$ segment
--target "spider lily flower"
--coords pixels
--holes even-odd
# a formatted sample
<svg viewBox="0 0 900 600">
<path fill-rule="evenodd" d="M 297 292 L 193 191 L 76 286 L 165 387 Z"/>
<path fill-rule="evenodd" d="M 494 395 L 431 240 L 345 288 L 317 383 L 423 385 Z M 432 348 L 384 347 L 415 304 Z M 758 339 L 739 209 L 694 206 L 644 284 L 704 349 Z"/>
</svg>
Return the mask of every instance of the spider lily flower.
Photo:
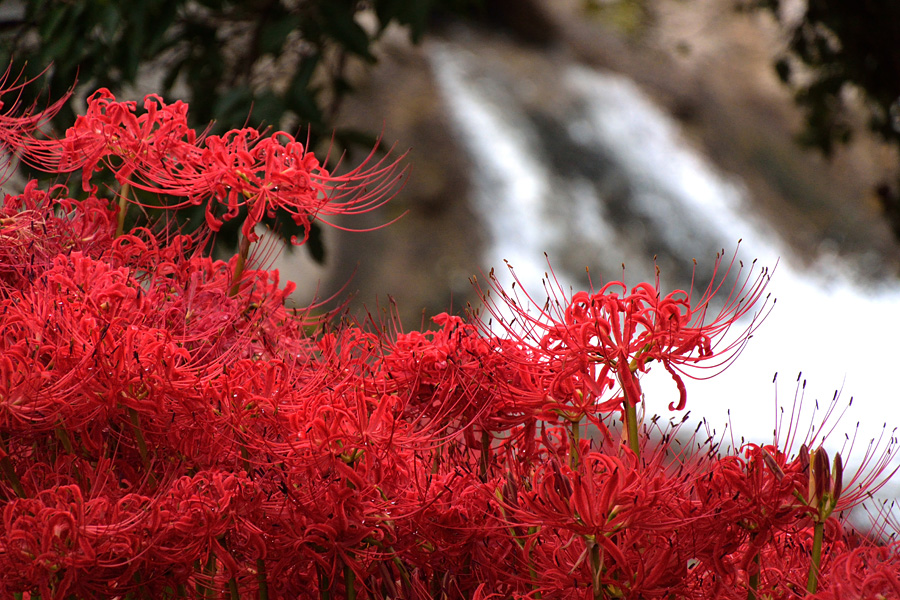
<svg viewBox="0 0 900 600">
<path fill-rule="evenodd" d="M 754 310 L 762 297 L 769 279 L 768 269 L 762 269 L 754 278 L 752 266 L 741 279 L 742 264 L 737 268 L 736 281 L 723 300 L 720 296 L 735 267 L 736 255 L 717 279 L 722 269 L 722 254 L 717 256 L 713 279 L 697 300 L 693 300 L 693 288 L 662 294 L 658 275 L 654 284 L 642 283 L 630 289 L 622 282 L 614 281 L 597 290 L 577 292 L 569 299 L 558 283 L 545 285 L 550 297 L 542 306 L 524 291 L 524 302 L 517 292 L 507 293 L 492 276 L 490 290 L 498 292 L 500 301 L 481 291 L 487 308 L 511 337 L 532 348 L 552 370 L 553 375 L 546 385 L 548 400 L 559 405 L 559 412 L 580 415 L 621 409 L 625 402 L 633 406 L 641 401 L 640 374 L 647 372 L 653 362 L 658 362 L 672 377 L 678 390 L 678 401 L 670 403 L 670 410 L 682 410 L 686 404 L 686 390 L 682 376 L 697 377 L 695 369 L 706 369 L 718 373 L 734 360 L 765 316 L 762 306 L 733 338 L 728 335 Z M 610 397 L 617 384 L 623 394 Z M 721 306 L 715 314 L 710 314 L 717 303 Z M 502 316 L 512 311 L 513 319 Z M 522 284 L 513 276 L 520 290 Z"/>
<path fill-rule="evenodd" d="M 823 575 L 818 592 L 812 597 L 816 600 L 843 600 L 849 598 L 862 598 L 883 599 L 900 597 L 900 542 L 895 542 L 879 547 L 867 545 L 851 549 L 836 556 L 829 569 Z"/>
<path fill-rule="evenodd" d="M 42 110 L 37 110 L 35 105 L 23 109 L 21 105 L 21 94 L 23 89 L 38 78 L 20 81 L 20 76 L 12 77 L 12 64 L 0 76 L 0 182 L 5 181 L 10 165 L 11 155 L 21 155 L 23 148 L 31 137 L 64 106 L 71 96 L 71 91 Z"/>
<path fill-rule="evenodd" d="M 219 137 L 197 132 L 187 124 L 187 104 L 179 101 L 168 105 L 157 95 L 146 96 L 140 114 L 135 101 L 117 101 L 108 89 L 100 89 L 88 98 L 87 112 L 59 139 L 18 136 L 22 157 L 35 167 L 58 174 L 81 170 L 83 190 L 96 193 L 93 175 L 104 168 L 111 171 L 120 185 L 160 195 L 163 209 L 175 210 L 194 205 L 204 205 L 207 225 L 215 232 L 245 208 L 248 214 L 242 225 L 242 234 L 251 242 L 258 240 L 254 227 L 278 209 L 285 210 L 304 231 L 304 238 L 293 243 L 304 244 L 314 218 L 335 226 L 322 217 L 359 214 L 376 209 L 389 200 L 403 184 L 406 170 L 399 165 L 403 159 L 376 158 L 376 146 L 360 165 L 340 175 L 326 169 L 306 146 L 284 131 L 266 135 L 252 128 L 234 129 Z M 143 205 L 139 199 L 123 194 L 126 201 Z"/>
<path fill-rule="evenodd" d="M 889 476 L 897 440 L 887 432 L 869 447 L 856 472 L 844 465 L 855 440 L 825 453 L 827 425 L 802 432 L 796 410 L 778 422 L 774 444 L 724 444 L 709 427 L 680 434 L 680 424 L 636 419 L 635 404 L 642 401 L 640 378 L 655 362 L 672 375 L 680 394 L 672 409 L 685 407 L 684 377 L 728 366 L 762 318 L 756 312 L 769 274 L 732 276 L 733 260 L 703 293 L 661 291 L 659 280 L 627 288 L 621 281 L 567 297 L 557 281 L 543 307 L 494 286 L 500 297 L 488 310 L 513 317 L 502 337 L 473 322 L 442 314 L 434 332 L 421 333 L 322 318 L 317 330 L 284 306 L 292 287 L 250 255 L 242 255 L 241 286 L 234 287 L 236 264 L 206 258 L 199 237 L 123 227 L 122 216 L 94 193 L 95 168 L 112 172 L 122 186 L 164 196 L 170 208 L 205 204 L 211 229 L 246 212 L 244 242 L 253 235 L 252 224 L 273 210 L 287 210 L 304 227 L 312 218 L 370 210 L 393 188 L 396 163 L 376 160 L 338 177 L 290 135 L 243 129 L 218 137 L 195 133 L 186 124 L 186 105 L 148 97 L 142 112 L 102 91 L 91 98 L 89 112 L 60 141 L 39 137 L 41 116 L 0 113 L 0 144 L 21 144 L 21 155 L 59 173 L 81 169 L 89 198 L 74 201 L 63 185 L 41 192 L 34 181 L 0 205 L 0 597 L 189 597 L 549 599 L 564 598 L 885 598 L 898 596 L 898 543 L 887 539 L 900 525 L 885 506 L 871 532 L 848 531 L 841 512 L 860 503 Z M 629 411 L 627 446 L 615 439 L 615 411 Z"/>
</svg>

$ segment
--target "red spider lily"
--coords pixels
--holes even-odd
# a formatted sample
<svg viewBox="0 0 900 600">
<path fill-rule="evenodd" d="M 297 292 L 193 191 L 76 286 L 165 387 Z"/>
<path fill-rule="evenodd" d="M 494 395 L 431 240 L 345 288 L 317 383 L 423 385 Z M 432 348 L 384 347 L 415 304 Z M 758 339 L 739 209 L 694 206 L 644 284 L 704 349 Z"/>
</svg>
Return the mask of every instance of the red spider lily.
<svg viewBox="0 0 900 600">
<path fill-rule="evenodd" d="M 759 322 L 743 321 L 763 292 L 766 274 L 736 283 L 717 312 L 711 307 L 724 283 L 712 284 L 695 303 L 689 292 L 659 293 L 659 282 L 627 288 L 619 282 L 567 299 L 557 285 L 543 309 L 504 294 L 518 321 L 501 338 L 478 324 L 444 314 L 435 318 L 438 329 L 428 334 L 299 315 L 284 306 L 292 286 L 244 255 L 242 285 L 235 287 L 237 265 L 204 257 L 203 237 L 140 228 L 120 232 L 115 212 L 93 194 L 76 202 L 61 185 L 43 193 L 33 182 L 19 195 L 5 197 L 0 216 L 0 597 L 96 598 L 189 597 L 412 599 L 530 599 L 888 598 L 898 594 L 897 544 L 883 541 L 899 524 L 885 507 L 869 535 L 847 529 L 841 511 L 861 502 L 889 471 L 895 440 L 872 444 L 857 472 L 829 460 L 819 435 L 801 431 L 795 411 L 778 423 L 777 443 L 725 449 L 700 427 L 691 434 L 649 419 L 624 448 L 614 437 L 615 417 L 601 411 L 626 410 L 642 399 L 639 377 L 656 360 L 672 375 L 685 404 L 683 376 L 700 368 L 725 368 Z M 143 113 L 103 92 L 91 98 L 91 111 L 61 140 L 37 139 L 40 120 L 0 121 L 9 142 L 49 170 L 82 169 L 85 184 L 102 168 L 139 190 L 173 196 L 171 207 L 206 202 L 213 228 L 246 209 L 252 223 L 277 207 L 291 212 L 301 225 L 320 215 L 364 210 L 381 200 L 394 163 L 363 167 L 373 178 L 372 196 L 326 171 L 300 143 L 279 132 L 270 138 L 248 129 L 206 139 L 186 127 L 185 106 L 148 97 Z"/>
<path fill-rule="evenodd" d="M 744 448 L 744 457 L 724 456 L 711 465 L 709 475 L 698 479 L 693 486 L 695 497 L 699 500 L 697 528 L 711 544 L 696 548 L 696 558 L 702 559 L 702 568 L 711 570 L 726 579 L 752 570 L 760 552 L 772 544 L 776 536 L 797 535 L 810 526 L 807 507 L 798 501 L 797 494 L 803 489 L 808 475 L 803 469 L 800 460 L 786 463 L 783 455 L 772 447 L 766 448 L 750 444 Z M 716 531 L 727 533 L 715 535 Z"/>
<path fill-rule="evenodd" d="M 23 158 L 36 167 L 52 172 L 65 173 L 81 169 L 83 191 L 95 190 L 92 181 L 94 174 L 101 170 L 101 165 L 110 169 L 121 183 L 128 181 L 137 168 L 164 168 L 167 161 L 183 159 L 196 151 L 197 133 L 186 124 L 187 104 L 180 101 L 167 106 L 157 95 L 148 96 L 144 102 L 145 114 L 136 115 L 137 105 L 134 101 L 116 101 L 112 93 L 104 87 L 88 97 L 86 114 L 77 117 L 75 122 L 62 139 L 29 139 L 23 143 Z"/>
<path fill-rule="evenodd" d="M 445 467 L 441 473 L 427 476 L 427 481 L 420 482 L 422 489 L 401 490 L 398 498 L 410 513 L 409 519 L 397 519 L 397 549 L 411 564 L 427 573 L 436 574 L 444 573 L 452 589 L 471 589 L 480 581 L 492 584 L 506 580 L 511 573 L 512 547 L 508 544 L 504 532 L 494 524 L 489 489 L 494 483 L 484 483 L 476 474 L 457 467 Z M 503 573 L 502 565 L 508 569 Z"/>
<path fill-rule="evenodd" d="M 834 427 L 853 403 L 852 397 L 840 412 L 840 391 L 836 391 L 830 400 L 821 409 L 818 400 L 807 424 L 801 421 L 801 412 L 804 404 L 806 383 L 801 374 L 797 378 L 797 385 L 791 408 L 787 413 L 782 408 L 776 424 L 775 441 L 779 452 L 784 456 L 795 454 L 807 479 L 802 494 L 811 508 L 820 509 L 823 500 L 827 500 L 828 512 L 838 513 L 851 510 L 880 490 L 900 468 L 895 462 L 899 441 L 896 435 L 897 428 L 890 430 L 885 422 L 878 439 L 867 440 L 866 451 L 861 455 L 857 449 L 859 423 L 852 436 L 847 433 L 839 446 L 833 442 Z M 836 450 L 833 461 L 829 461 L 824 445 L 833 446 Z M 853 463 L 845 465 L 842 457 L 855 456 Z"/>
<path fill-rule="evenodd" d="M 194 476 L 177 479 L 154 498 L 132 493 L 116 493 L 115 485 L 92 498 L 84 498 L 79 485 L 60 486 L 40 492 L 35 498 L 18 499 L 4 506 L 0 565 L 4 568 L 2 580 L 11 589 L 37 580 L 39 589 L 49 597 L 67 597 L 71 595 L 115 595 L 142 588 L 171 586 L 188 583 L 195 561 L 213 551 L 228 569 L 237 569 L 221 542 L 223 533 L 254 506 L 256 495 L 248 492 L 249 482 L 242 478 L 220 473 L 201 472 Z M 134 581 L 135 572 L 141 572 L 141 582 Z"/>
<path fill-rule="evenodd" d="M 539 459 L 524 486 L 509 482 L 496 495 L 506 527 L 520 537 L 526 563 L 530 563 L 532 585 L 551 598 L 574 586 L 594 590 L 593 594 L 657 595 L 675 592 L 684 578 L 687 559 L 698 555 L 698 549 L 689 534 L 680 539 L 673 537 L 673 530 L 690 531 L 698 520 L 692 513 L 689 490 L 703 474 L 703 461 L 691 458 L 696 449 L 680 450 L 671 445 L 675 428 L 669 431 L 655 448 L 646 446 L 640 469 L 636 455 L 612 442 L 599 442 L 599 449 L 590 450 L 588 440 L 582 440 L 577 466 L 571 467 L 565 459 L 571 452 L 562 445 L 550 457 Z M 548 449 L 557 445 L 545 436 L 543 447 Z"/>
<path fill-rule="evenodd" d="M 823 575 L 818 593 L 811 597 L 816 600 L 842 600 L 848 598 L 884 599 L 900 597 L 900 542 L 895 542 L 881 547 L 866 546 L 854 549 L 842 554 L 831 563 L 830 568 Z"/>
<path fill-rule="evenodd" d="M 37 78 L 29 80 L 20 81 L 20 76 L 12 77 L 11 64 L 0 77 L 0 126 L 0 173 L 0 182 L 5 181 L 10 164 L 10 155 L 19 153 L 28 139 L 56 114 L 69 99 L 71 91 L 42 110 L 35 110 L 37 106 L 32 106 L 23 110 L 21 106 L 21 94 L 25 87 L 34 82 Z"/>
<path fill-rule="evenodd" d="M 431 427 L 446 428 L 450 432 L 474 426 L 483 431 L 494 432 L 504 431 L 535 419 L 544 404 L 540 382 L 544 374 L 542 366 L 535 363 L 529 350 L 511 340 L 482 335 L 478 325 L 465 322 L 462 318 L 444 313 L 432 318 L 441 328 L 435 331 L 402 333 L 397 335 L 380 361 L 380 382 L 388 389 L 402 390 L 407 399 L 406 408 L 420 420 L 429 420 Z"/>
<path fill-rule="evenodd" d="M 77 251 L 96 257 L 109 248 L 115 228 L 115 212 L 109 208 L 108 203 L 92 196 L 80 201 L 66 197 L 67 190 L 62 186 L 55 186 L 48 191 L 40 190 L 36 181 L 28 181 L 22 194 L 4 196 L 0 207 L 0 278 L 5 278 L 12 288 L 22 287 L 59 254 Z"/>
<path fill-rule="evenodd" d="M 169 184 L 166 180 L 168 174 L 147 173 L 145 177 L 152 184 L 135 186 L 159 193 L 188 197 L 196 205 L 203 198 L 214 198 L 227 209 L 222 219 L 229 220 L 237 216 L 241 207 L 247 207 L 248 213 L 241 232 L 252 242 L 259 238 L 253 229 L 266 216 L 273 216 L 276 209 L 286 210 L 308 236 L 311 219 L 346 214 L 358 214 L 376 209 L 389 200 L 402 178 L 402 172 L 398 174 L 398 161 L 388 162 L 384 159 L 372 162 L 375 151 L 366 158 L 360 166 L 341 176 L 332 175 L 304 145 L 285 132 L 277 132 L 264 138 L 253 129 L 232 130 L 221 137 L 211 136 L 206 139 L 196 165 L 188 166 L 195 174 L 181 168 Z M 214 215 L 212 203 L 208 203 L 206 214 L 210 228 L 217 231 L 222 221 Z"/>
<path fill-rule="evenodd" d="M 555 374 L 546 386 L 551 403 L 559 406 L 558 411 L 575 419 L 595 411 L 603 412 L 621 407 L 623 400 L 632 405 L 641 400 L 641 388 L 636 374 L 648 371 L 650 362 L 659 361 L 673 378 L 679 391 L 679 402 L 669 404 L 672 410 L 684 409 L 686 401 L 686 390 L 682 378 L 691 368 L 722 369 L 734 359 L 761 321 L 759 312 L 733 340 L 724 341 L 731 328 L 752 310 L 762 296 L 769 277 L 765 269 L 751 282 L 752 268 L 745 279 L 732 287 L 719 312 L 710 320 L 707 315 L 735 265 L 733 258 L 718 283 L 715 276 L 722 262 L 719 254 L 711 283 L 695 303 L 690 291 L 677 290 L 664 296 L 660 293 L 658 277 L 655 285 L 643 282 L 629 291 L 623 282 L 610 282 L 595 292 L 578 292 L 569 300 L 562 289 L 551 290 L 551 297 L 542 307 L 526 295 L 525 303 L 510 296 L 492 279 L 492 286 L 515 316 L 512 322 L 502 316 L 504 311 L 485 295 L 488 308 L 514 338 L 535 348 L 551 366 Z M 616 380 L 624 393 L 622 397 L 605 398 Z M 530 314 L 535 307 L 538 315 Z"/>
<path fill-rule="evenodd" d="M 92 178 L 102 165 L 114 173 L 119 183 L 164 196 L 162 207 L 174 210 L 188 206 L 205 204 L 207 224 L 214 231 L 218 231 L 223 222 L 237 217 L 241 208 L 246 206 L 247 216 L 242 225 L 242 233 L 251 242 L 259 239 L 254 227 L 278 208 L 287 211 L 304 230 L 304 244 L 312 220 L 330 216 L 358 214 L 374 210 L 389 200 L 403 181 L 403 171 L 399 169 L 399 160 L 375 159 L 375 150 L 357 167 L 342 175 L 336 175 L 326 169 L 304 145 L 283 131 L 265 136 L 252 128 L 233 130 L 221 136 L 199 134 L 187 125 L 187 105 L 179 101 L 169 105 L 156 95 L 145 97 L 143 114 L 137 114 L 137 103 L 119 101 L 105 88 L 89 96 L 87 110 L 61 140 L 31 138 L 24 143 L 24 157 L 37 167 L 56 172 L 82 171 L 82 184 L 85 191 L 93 191 Z M 217 215 L 219 204 L 226 209 L 222 216 Z M 140 203 L 126 194 L 125 200 Z"/>
</svg>

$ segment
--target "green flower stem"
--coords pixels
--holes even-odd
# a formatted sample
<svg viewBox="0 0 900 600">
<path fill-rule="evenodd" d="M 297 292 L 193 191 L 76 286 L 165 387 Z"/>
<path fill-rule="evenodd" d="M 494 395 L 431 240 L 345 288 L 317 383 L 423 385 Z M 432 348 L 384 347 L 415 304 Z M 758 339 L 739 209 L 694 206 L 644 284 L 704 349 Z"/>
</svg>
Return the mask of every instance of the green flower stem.
<svg viewBox="0 0 900 600">
<path fill-rule="evenodd" d="M 261 557 L 256 560 L 257 571 L 258 593 L 258 600 L 268 600 L 268 592 L 265 562 Z"/>
<path fill-rule="evenodd" d="M 807 591 L 811 594 L 815 593 L 817 589 L 818 577 L 821 561 L 822 548 L 824 535 L 824 522 L 816 521 L 814 528 L 814 536 L 810 568 L 807 585 Z"/>
<path fill-rule="evenodd" d="M 443 443 L 436 448 L 434 452 L 434 456 L 432 461 L 431 474 L 435 475 L 439 472 L 441 461 Z"/>
<path fill-rule="evenodd" d="M 626 439 L 629 447 L 634 452 L 636 456 L 640 457 L 640 449 L 638 435 L 637 415 L 636 410 L 636 404 L 631 402 L 626 396 L 624 403 L 623 417 L 625 422 L 626 434 Z"/>
<path fill-rule="evenodd" d="M 145 438 L 144 438 L 140 421 L 140 416 L 136 409 L 129 407 L 128 410 L 129 420 L 133 430 L 141 459 L 148 476 L 148 481 L 152 486 L 156 486 L 156 479 L 151 469 L 149 454 Z"/>
<path fill-rule="evenodd" d="M 228 582 L 229 595 L 231 600 L 240 600 L 240 594 L 238 585 L 235 577 L 231 577 Z"/>
<path fill-rule="evenodd" d="M 602 562 L 600 550 L 600 545 L 593 540 L 589 540 L 588 543 L 590 546 L 590 557 L 592 577 L 593 596 L 595 600 L 603 600 L 604 594 L 600 584 L 600 577 L 602 569 Z"/>
<path fill-rule="evenodd" d="M 534 596 L 535 600 L 542 600 L 541 594 L 538 590 L 538 577 L 533 562 L 530 549 L 526 549 L 526 544 L 523 538 L 520 538 L 514 527 L 510 526 L 508 529 L 511 538 L 521 550 L 525 551 L 525 557 L 534 592 Z M 502 518 L 506 520 L 507 514 L 503 506 L 504 497 L 499 487 L 495 492 L 495 496 L 500 503 L 498 505 Z M 527 537 L 531 537 L 537 534 L 540 530 L 540 526 L 532 526 L 528 528 Z"/>
<path fill-rule="evenodd" d="M 237 580 L 236 575 L 232 574 L 227 583 L 228 593 L 230 600 L 241 600 L 240 592 Z M 228 548 L 225 535 L 223 534 L 216 538 L 224 552 L 230 555 L 230 551 Z"/>
<path fill-rule="evenodd" d="M 128 410 L 129 420 L 132 426 L 133 431 L 135 435 L 139 453 L 141 457 L 144 467 L 149 470 L 149 455 L 145 439 L 144 439 L 140 422 L 140 416 L 136 409 L 129 407 Z"/>
<path fill-rule="evenodd" d="M 481 450 L 480 463 L 481 479 L 483 482 L 487 482 L 490 461 L 491 439 L 491 435 L 487 430 L 483 430 L 481 437 Z"/>
<path fill-rule="evenodd" d="M 570 429 L 569 427 L 571 441 L 570 462 L 570 466 L 573 470 L 577 469 L 579 464 L 580 428 L 580 421 L 570 421 Z"/>
<path fill-rule="evenodd" d="M 331 600 L 331 582 L 327 578 L 324 569 L 319 565 L 317 565 L 317 569 L 319 581 L 319 591 L 321 600 Z"/>
<path fill-rule="evenodd" d="M 239 251 L 235 268 L 232 286 L 229 292 L 229 296 L 233 297 L 237 295 L 240 289 L 242 275 L 245 268 L 246 262 L 249 256 L 250 248 L 251 243 L 247 237 L 242 235 L 239 244 Z"/>
<path fill-rule="evenodd" d="M 57 438 L 61 443 L 66 452 L 71 455 L 74 455 L 75 453 L 72 443 L 67 431 L 64 426 L 60 423 L 55 429 L 55 433 Z"/>
<path fill-rule="evenodd" d="M 70 436 L 61 420 L 55 428 L 55 435 L 62 445 L 64 449 L 70 456 L 74 457 L 76 455 Z M 87 491 L 89 488 L 85 481 L 77 464 L 73 464 L 73 470 L 76 481 L 83 491 Z"/>
<path fill-rule="evenodd" d="M 4 477 L 10 485 L 17 496 L 24 499 L 26 496 L 23 488 L 19 480 L 11 461 L 8 456 L 4 456 L 0 461 L 0 470 L 2 470 Z"/>
<path fill-rule="evenodd" d="M 4 455 L 0 462 L 0 471 L 17 496 L 24 499 L 26 496 L 24 489 L 17 475 L 13 464 L 9 456 L 5 436 L 0 436 L 0 451 Z"/>
<path fill-rule="evenodd" d="M 117 226 L 115 234 L 116 239 L 124 233 L 124 226 L 129 204 L 128 199 L 130 192 L 130 185 L 126 183 L 120 188 L 118 205 L 119 209 L 117 217 Z"/>
<path fill-rule="evenodd" d="M 530 549 L 528 549 L 526 553 L 526 561 L 528 565 L 529 573 L 532 583 L 532 587 L 534 591 L 534 600 L 542 600 L 542 595 L 539 589 L 537 572 L 534 567 Z M 538 532 L 539 528 L 538 526 L 531 526 L 528 531 L 529 536 L 534 535 Z"/>
<path fill-rule="evenodd" d="M 345 591 L 347 600 L 356 600 L 355 581 L 356 577 L 349 565 L 345 564 L 344 569 Z"/>
<path fill-rule="evenodd" d="M 393 564 L 397 567 L 402 581 L 407 592 L 411 594 L 412 588 L 412 582 L 406 566 L 400 558 L 394 553 L 392 560 Z M 392 547 L 390 551 L 394 552 Z"/>
<path fill-rule="evenodd" d="M 243 467 L 248 478 L 252 478 L 250 459 L 249 453 L 244 442 L 243 437 L 240 432 L 237 435 L 239 443 L 239 450 L 241 458 L 241 463 Z M 243 427 L 240 428 L 243 430 Z"/>
<path fill-rule="evenodd" d="M 208 586 L 198 581 L 197 588 L 198 596 L 208 598 L 213 598 L 216 596 L 214 586 L 214 579 L 217 568 L 216 555 L 211 549 L 210 551 L 207 563 L 203 569 L 202 574 L 208 578 L 209 584 Z"/>
<path fill-rule="evenodd" d="M 760 575 L 760 555 L 758 552 L 753 561 L 757 571 L 749 577 L 747 600 L 758 600 L 757 592 L 758 590 Z"/>
</svg>

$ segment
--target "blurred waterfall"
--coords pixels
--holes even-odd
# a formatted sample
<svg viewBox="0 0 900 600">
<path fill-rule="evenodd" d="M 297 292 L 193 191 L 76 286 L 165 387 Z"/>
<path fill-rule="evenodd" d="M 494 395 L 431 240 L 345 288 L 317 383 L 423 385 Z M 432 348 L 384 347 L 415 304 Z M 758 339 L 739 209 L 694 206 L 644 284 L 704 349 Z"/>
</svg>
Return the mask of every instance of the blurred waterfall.
<svg viewBox="0 0 900 600">
<path fill-rule="evenodd" d="M 826 405 L 836 390 L 842 390 L 841 410 L 852 395 L 856 399 L 825 442 L 830 451 L 838 450 L 860 421 L 855 456 L 860 457 L 869 439 L 900 425 L 900 318 L 900 287 L 895 285 L 876 290 L 857 288 L 849 274 L 849 266 L 821 257 L 815 268 L 804 273 L 770 226 L 756 220 L 740 182 L 723 174 L 684 140 L 676 121 L 662 111 L 628 79 L 572 64 L 559 64 L 559 81 L 570 101 L 561 117 L 549 117 L 523 105 L 507 74 L 491 70 L 490 63 L 454 44 L 433 45 L 429 57 L 442 95 L 473 166 L 475 208 L 490 236 L 483 264 L 501 274 L 504 259 L 512 263 L 525 288 L 537 299 L 544 298 L 541 279 L 547 268 L 543 253 L 547 252 L 562 285 L 585 288 L 584 265 L 607 280 L 621 278 L 621 263 L 627 263 L 626 278 L 629 285 L 652 275 L 653 257 L 657 255 L 665 287 L 687 287 L 694 257 L 707 272 L 718 249 L 729 256 L 741 238 L 740 258 L 776 269 L 768 290 L 778 299 L 773 311 L 731 369 L 708 381 L 688 381 L 688 409 L 705 418 L 719 433 L 730 419 L 730 439 L 769 442 L 776 422 L 776 395 L 785 411 L 790 411 L 798 372 L 807 382 L 803 407 L 808 419 L 816 404 Z M 644 381 L 650 413 L 665 414 L 678 393 L 667 374 L 651 372 Z M 773 386 L 776 371 L 782 378 Z"/>
</svg>

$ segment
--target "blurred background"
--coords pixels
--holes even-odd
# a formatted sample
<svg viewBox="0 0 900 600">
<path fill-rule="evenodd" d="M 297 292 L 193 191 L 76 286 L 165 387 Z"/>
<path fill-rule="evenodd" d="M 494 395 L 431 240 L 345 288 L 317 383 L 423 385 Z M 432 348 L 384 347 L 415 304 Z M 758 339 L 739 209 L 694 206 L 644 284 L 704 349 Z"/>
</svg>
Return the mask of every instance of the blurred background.
<svg viewBox="0 0 900 600">
<path fill-rule="evenodd" d="M 900 8 L 890 0 L 873 0 L 861 6 L 839 0 L 503 0 L 127 0 L 84 3 L 4 0 L 0 4 L 1 60 L 12 61 L 11 75 L 42 76 L 44 94 L 59 98 L 78 77 L 75 99 L 57 123 L 61 129 L 82 108 L 84 95 L 104 85 L 123 98 L 139 99 L 150 92 L 188 100 L 198 130 L 213 122 L 212 131 L 259 124 L 309 136 L 316 153 L 346 152 L 350 164 L 365 157 L 376 140 L 412 165 L 409 180 L 397 197 L 378 212 L 337 222 L 343 228 L 367 230 L 403 217 L 384 228 L 362 233 L 317 226 L 307 247 L 281 251 L 273 266 L 298 283 L 297 304 L 341 291 L 352 293 L 351 312 L 379 314 L 393 304 L 407 330 L 427 326 L 433 314 L 479 304 L 469 280 L 495 270 L 508 283 L 504 260 L 513 266 L 523 286 L 540 301 L 548 260 L 562 288 L 586 288 L 588 266 L 594 284 L 622 278 L 631 285 L 653 275 L 658 265 L 664 288 L 688 287 L 695 273 L 702 288 L 712 275 L 717 252 L 775 271 L 769 289 L 778 303 L 734 368 L 712 381 L 690 382 L 688 406 L 718 424 L 730 419 L 737 436 L 771 439 L 777 395 L 789 409 L 796 381 L 808 380 L 806 409 L 837 391 L 858 398 L 842 425 L 850 436 L 858 420 L 865 440 L 899 424 L 900 356 L 900 202 L 898 196 L 900 113 Z M 670 380 L 650 378 L 645 387 L 660 412 L 677 394 Z M 292 234 L 288 221 L 272 219 L 273 240 Z M 224 249 L 234 245 L 234 229 L 219 236 Z M 840 448 L 842 431 L 830 438 Z"/>
</svg>

